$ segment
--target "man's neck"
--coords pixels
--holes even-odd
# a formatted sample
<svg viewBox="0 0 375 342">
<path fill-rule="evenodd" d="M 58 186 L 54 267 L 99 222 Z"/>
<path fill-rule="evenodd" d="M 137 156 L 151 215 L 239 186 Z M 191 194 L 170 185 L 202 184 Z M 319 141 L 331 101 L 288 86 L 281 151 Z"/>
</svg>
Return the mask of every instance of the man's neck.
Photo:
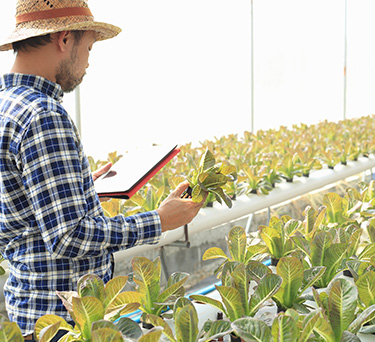
<svg viewBox="0 0 375 342">
<path fill-rule="evenodd" d="M 45 78 L 53 82 L 56 81 L 54 69 L 51 62 L 47 60 L 46 55 L 43 55 L 40 50 L 34 50 L 29 52 L 23 52 L 19 51 L 16 56 L 15 61 L 11 70 L 12 73 L 16 73 L 29 74 L 40 76 Z"/>
</svg>

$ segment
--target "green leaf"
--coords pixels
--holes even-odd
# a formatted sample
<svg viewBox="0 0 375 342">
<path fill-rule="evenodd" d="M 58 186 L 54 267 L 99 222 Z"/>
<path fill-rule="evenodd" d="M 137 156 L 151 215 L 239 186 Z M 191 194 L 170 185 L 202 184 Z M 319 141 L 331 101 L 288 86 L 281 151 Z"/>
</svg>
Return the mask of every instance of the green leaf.
<svg viewBox="0 0 375 342">
<path fill-rule="evenodd" d="M 202 189 L 200 185 L 198 185 L 198 184 L 194 186 L 192 190 L 192 199 L 195 203 L 199 203 L 203 201 L 204 198 L 207 193 L 206 191 Z"/>
<path fill-rule="evenodd" d="M 80 297 L 90 296 L 98 298 L 102 303 L 103 303 L 105 299 L 104 288 L 104 284 L 102 279 L 98 276 L 94 274 L 86 274 L 79 279 L 77 283 L 77 291 Z"/>
<path fill-rule="evenodd" d="M 104 320 L 100 320 L 93 322 L 92 327 L 91 326 L 92 331 L 98 330 L 104 328 L 109 328 L 116 331 L 120 331 L 117 324 L 113 323 L 114 322 L 109 321 L 102 319 Z"/>
<path fill-rule="evenodd" d="M 344 331 L 342 336 L 341 337 L 340 342 L 361 342 L 361 339 L 357 336 L 348 331 Z"/>
<path fill-rule="evenodd" d="M 263 303 L 272 297 L 278 291 L 280 287 L 283 279 L 279 276 L 271 273 L 272 274 L 267 274 L 262 278 L 260 280 L 258 285 L 250 299 L 249 310 L 249 315 L 252 316 L 259 310 Z"/>
<path fill-rule="evenodd" d="M 341 223 L 342 221 L 342 201 L 343 199 L 336 193 L 330 192 L 332 193 L 328 193 L 323 196 L 323 203 L 326 207 L 326 215 L 329 223 Z"/>
<path fill-rule="evenodd" d="M 229 320 L 233 322 L 235 320 L 239 318 L 244 316 L 244 311 L 243 304 L 241 300 L 241 296 L 240 292 L 236 289 L 232 287 L 222 286 L 217 286 L 216 288 L 220 295 L 222 299 L 222 301 L 226 309 L 226 313 L 228 316 Z"/>
<path fill-rule="evenodd" d="M 3 342 L 24 342 L 24 338 L 23 337 L 20 329 L 16 323 L 14 322 L 1 322 L 0 325 L 0 341 Z"/>
<path fill-rule="evenodd" d="M 311 260 L 312 266 L 324 266 L 325 257 L 326 251 L 328 248 L 332 243 L 333 238 L 331 234 L 329 232 L 325 231 L 319 231 L 314 237 L 311 243 Z"/>
<path fill-rule="evenodd" d="M 162 328 L 160 327 L 155 327 L 148 332 L 139 339 L 138 342 L 158 342 L 160 339 L 162 332 Z"/>
<path fill-rule="evenodd" d="M 271 227 L 261 226 L 260 229 L 260 235 L 262 239 L 267 246 L 269 250 L 270 253 L 274 258 L 279 259 L 283 256 L 283 247 L 284 249 L 283 239 L 280 233 L 275 229 Z"/>
<path fill-rule="evenodd" d="M 331 325 L 327 320 L 321 313 L 319 318 L 315 323 L 314 327 L 314 331 L 320 335 L 326 342 L 335 342 L 335 339 Z"/>
<path fill-rule="evenodd" d="M 293 342 L 297 341 L 298 335 L 297 326 L 295 320 L 290 316 L 283 314 L 284 315 L 280 315 L 273 321 L 272 328 L 271 332 L 274 340 L 279 341 L 289 342 Z"/>
<path fill-rule="evenodd" d="M 333 329 L 334 335 L 338 342 L 341 337 L 342 333 L 347 330 L 351 322 L 352 322 L 357 305 L 357 301 L 358 293 L 356 286 L 346 279 L 342 278 L 338 278 L 332 281 L 329 287 L 328 305 L 329 309 L 328 313 L 329 319 Z"/>
<path fill-rule="evenodd" d="M 259 283 L 261 278 L 267 274 L 273 273 L 272 272 L 272 270 L 267 266 L 261 262 L 256 260 L 252 260 L 247 263 L 246 268 L 247 271 L 251 279 L 258 283 Z"/>
<path fill-rule="evenodd" d="M 244 260 L 246 253 L 247 239 L 245 229 L 239 226 L 234 226 L 230 231 L 228 235 L 228 245 L 229 251 L 234 261 L 244 262 Z"/>
<path fill-rule="evenodd" d="M 223 286 L 232 286 L 232 274 L 235 269 L 240 263 L 241 262 L 233 261 L 228 261 L 223 263 L 222 270 L 221 281 Z"/>
<path fill-rule="evenodd" d="M 142 308 L 145 312 L 150 313 L 154 313 L 156 309 L 154 304 L 157 300 L 160 290 L 160 277 L 158 268 L 153 262 L 148 259 L 144 257 L 135 257 L 132 259 L 133 275 L 133 279 L 137 284 L 139 286 L 138 291 L 141 295 L 141 300 Z"/>
<path fill-rule="evenodd" d="M 373 271 L 369 271 L 364 274 L 358 278 L 358 279 L 355 283 L 357 287 L 359 297 L 363 304 L 367 307 L 371 306 L 371 305 L 375 304 L 375 272 Z"/>
<path fill-rule="evenodd" d="M 173 309 L 177 312 L 174 316 L 176 337 L 177 341 L 192 342 L 196 342 L 198 334 L 198 315 L 195 308 L 189 300 L 188 304 L 181 307 L 178 306 Z"/>
<path fill-rule="evenodd" d="M 219 301 L 215 299 L 213 299 L 203 295 L 190 295 L 189 297 L 193 300 L 201 303 L 208 304 L 214 307 L 220 311 L 225 313 L 228 316 L 222 303 Z"/>
<path fill-rule="evenodd" d="M 93 322 L 100 320 L 104 318 L 104 311 L 103 304 L 98 298 L 94 297 L 73 297 L 72 301 L 73 305 L 73 310 L 75 314 L 76 322 L 79 326 L 83 336 L 87 339 L 91 339 L 91 327 Z"/>
<path fill-rule="evenodd" d="M 227 260 L 229 260 L 229 259 L 222 249 L 217 247 L 212 247 L 208 249 L 207 249 L 203 255 L 202 260 L 206 260 L 219 258 L 223 258 Z"/>
<path fill-rule="evenodd" d="M 143 296 L 139 293 L 134 291 L 124 291 L 117 295 L 112 301 L 105 312 L 106 314 L 107 315 L 119 310 L 120 310 L 123 315 L 125 313 L 121 311 L 129 304 L 134 303 L 140 303 Z"/>
<path fill-rule="evenodd" d="M 149 314 L 147 316 L 147 321 L 151 323 L 154 327 L 159 326 L 163 328 L 162 334 L 163 333 L 171 342 L 175 342 L 176 341 L 173 333 L 172 330 L 168 324 L 160 317 L 155 315 Z"/>
<path fill-rule="evenodd" d="M 103 328 L 101 328 L 96 330 L 92 332 L 92 337 L 91 341 L 94 342 L 123 342 L 124 340 L 120 332 L 107 327 Z"/>
<path fill-rule="evenodd" d="M 204 342 L 213 341 L 219 339 L 219 338 L 230 334 L 233 330 L 231 326 L 231 322 L 224 320 L 217 320 L 219 321 L 210 322 L 210 326 L 208 330 L 203 334 L 199 340 L 200 342 Z"/>
<path fill-rule="evenodd" d="M 334 277 L 341 269 L 342 261 L 346 257 L 346 253 L 348 245 L 347 243 L 337 243 L 333 244 L 327 249 L 324 261 L 324 264 L 327 268 L 321 279 L 320 284 L 323 283 L 323 286 L 326 286 Z"/>
<path fill-rule="evenodd" d="M 272 342 L 273 340 L 271 333 L 271 330 L 264 321 L 259 320 L 251 317 L 243 317 L 245 318 L 240 318 L 234 321 L 232 324 L 233 329 L 238 336 L 242 338 L 246 342 Z"/>
<path fill-rule="evenodd" d="M 157 300 L 159 302 L 164 302 L 169 297 L 174 294 L 181 288 L 182 288 L 187 279 L 188 279 L 189 275 L 188 273 L 180 272 L 175 272 L 170 276 L 168 280 L 167 287 L 159 296 Z"/>
<path fill-rule="evenodd" d="M 104 302 L 104 306 L 105 312 L 109 306 L 113 301 L 120 293 L 125 286 L 127 282 L 128 278 L 127 276 L 117 276 L 109 281 L 105 286 L 104 290 L 105 298 Z"/>
<path fill-rule="evenodd" d="M 131 319 L 127 317 L 120 317 L 120 318 L 116 323 L 117 328 L 118 328 L 125 337 L 130 338 L 137 340 L 142 336 L 142 330 L 136 322 Z"/>
<path fill-rule="evenodd" d="M 369 260 L 374 254 L 375 256 L 375 242 L 373 243 L 371 243 L 365 246 L 362 251 L 358 256 L 358 259 L 361 260 Z"/>
<path fill-rule="evenodd" d="M 321 317 L 320 312 L 320 310 L 316 310 L 311 312 L 304 318 L 303 323 L 303 325 L 302 323 L 303 328 L 298 339 L 298 342 L 308 342 L 309 339 L 312 333 L 317 322 L 320 318 Z"/>
<path fill-rule="evenodd" d="M 301 294 L 306 291 L 309 287 L 313 286 L 315 282 L 317 282 L 323 275 L 326 270 L 326 266 L 314 266 L 312 267 L 304 270 L 304 279 L 302 287 L 300 290 Z"/>
<path fill-rule="evenodd" d="M 199 167 L 200 172 L 208 170 L 210 168 L 214 167 L 216 162 L 215 159 L 214 154 L 213 156 L 212 152 L 208 149 L 207 148 L 204 154 L 201 158 L 200 162 Z"/>
<path fill-rule="evenodd" d="M 72 326 L 67 323 L 65 319 L 56 315 L 50 314 L 46 314 L 38 319 L 35 325 L 34 331 L 37 338 L 38 339 L 40 338 L 40 334 L 42 330 L 50 326 L 54 325 L 58 323 L 58 327 L 64 328 L 65 330 L 72 331 Z"/>
<path fill-rule="evenodd" d="M 282 257 L 279 261 L 276 267 L 276 272 L 282 279 L 282 283 L 280 288 L 278 292 L 274 296 L 282 306 L 284 308 L 291 308 L 298 297 L 299 290 L 302 284 L 304 278 L 304 274 L 302 262 L 298 259 L 294 257 Z"/>
<path fill-rule="evenodd" d="M 371 218 L 373 219 L 369 219 L 368 222 L 367 230 L 369 238 L 371 243 L 374 243 L 375 241 L 375 218 Z"/>
<path fill-rule="evenodd" d="M 244 315 L 247 316 L 249 315 L 249 308 L 248 304 L 249 300 L 249 288 L 250 280 L 251 280 L 248 274 L 245 269 L 245 265 L 243 264 L 239 264 L 232 273 L 233 280 L 234 286 L 238 291 L 240 293 L 241 299 L 242 304 L 244 309 Z"/>
<path fill-rule="evenodd" d="M 375 315 L 375 305 L 371 305 L 361 312 L 350 325 L 348 329 L 351 333 L 356 334 L 357 334 L 363 325 L 368 322 L 374 319 Z"/>
</svg>

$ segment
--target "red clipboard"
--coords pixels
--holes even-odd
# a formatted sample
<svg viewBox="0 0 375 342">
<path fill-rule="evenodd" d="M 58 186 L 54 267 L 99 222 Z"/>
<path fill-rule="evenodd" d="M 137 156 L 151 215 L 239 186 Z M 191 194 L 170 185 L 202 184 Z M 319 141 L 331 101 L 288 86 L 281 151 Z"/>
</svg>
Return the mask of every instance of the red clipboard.
<svg viewBox="0 0 375 342">
<path fill-rule="evenodd" d="M 97 179 L 94 183 L 99 197 L 105 197 L 125 199 L 129 199 L 154 176 L 172 159 L 181 151 L 176 144 L 172 147 L 168 146 L 155 146 L 145 149 L 135 150 L 124 155 L 119 161 L 115 163 L 111 170 Z"/>
</svg>

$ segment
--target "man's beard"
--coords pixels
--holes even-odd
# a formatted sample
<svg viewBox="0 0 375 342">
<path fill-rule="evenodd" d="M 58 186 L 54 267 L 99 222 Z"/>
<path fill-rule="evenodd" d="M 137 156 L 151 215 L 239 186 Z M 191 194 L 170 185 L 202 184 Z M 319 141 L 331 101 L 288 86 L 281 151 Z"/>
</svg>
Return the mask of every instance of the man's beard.
<svg viewBox="0 0 375 342">
<path fill-rule="evenodd" d="M 61 86 L 62 90 L 66 93 L 72 92 L 82 81 L 85 75 L 85 73 L 80 77 L 74 76 L 74 65 L 77 59 L 77 48 L 73 48 L 72 52 L 69 58 L 61 62 L 56 71 L 56 82 Z"/>
</svg>

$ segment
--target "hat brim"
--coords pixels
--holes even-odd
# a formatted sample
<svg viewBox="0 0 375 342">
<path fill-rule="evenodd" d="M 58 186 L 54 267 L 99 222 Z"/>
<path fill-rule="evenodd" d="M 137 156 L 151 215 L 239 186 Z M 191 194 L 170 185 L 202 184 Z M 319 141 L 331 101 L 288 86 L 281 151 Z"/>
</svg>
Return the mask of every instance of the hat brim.
<svg viewBox="0 0 375 342">
<path fill-rule="evenodd" d="M 36 28 L 24 27 L 25 28 L 20 27 L 16 28 L 5 40 L 0 46 L 0 51 L 7 51 L 13 49 L 12 43 L 30 38 L 63 31 L 71 31 L 76 30 L 93 31 L 97 33 L 96 41 L 106 40 L 114 37 L 118 35 L 122 30 L 117 26 L 105 23 L 92 21 L 86 21 L 84 22 L 74 23 L 66 26 L 54 27 L 43 27 L 42 25 Z"/>
</svg>

